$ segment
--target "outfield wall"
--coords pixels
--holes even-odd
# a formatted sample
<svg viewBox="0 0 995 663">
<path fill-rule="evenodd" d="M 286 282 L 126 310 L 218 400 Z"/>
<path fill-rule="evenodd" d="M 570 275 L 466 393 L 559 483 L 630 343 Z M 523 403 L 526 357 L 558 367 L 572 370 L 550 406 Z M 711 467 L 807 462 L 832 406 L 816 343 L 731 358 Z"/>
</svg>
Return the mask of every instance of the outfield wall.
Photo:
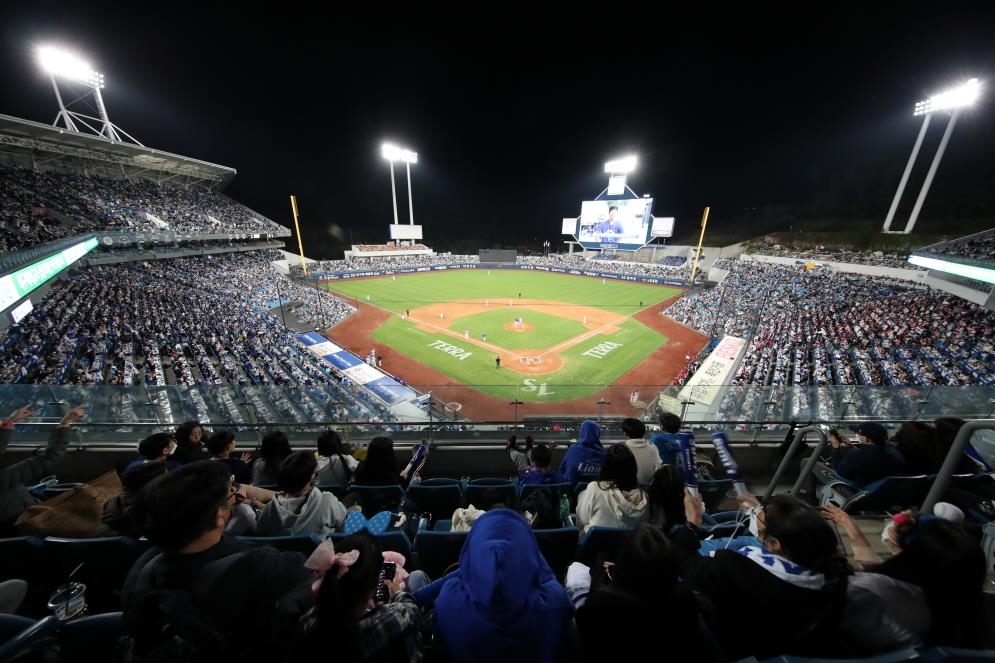
<svg viewBox="0 0 995 663">
<path fill-rule="evenodd" d="M 466 263 L 460 264 L 415 267 L 392 269 L 370 270 L 355 272 L 314 272 L 309 274 L 309 280 L 343 280 L 440 271 L 448 271 L 464 269 L 505 269 L 525 271 L 537 271 L 573 275 L 659 285 L 685 286 L 687 281 L 677 278 L 672 278 L 623 274 L 593 270 L 546 266 L 493 263 L 489 264 Z"/>
</svg>

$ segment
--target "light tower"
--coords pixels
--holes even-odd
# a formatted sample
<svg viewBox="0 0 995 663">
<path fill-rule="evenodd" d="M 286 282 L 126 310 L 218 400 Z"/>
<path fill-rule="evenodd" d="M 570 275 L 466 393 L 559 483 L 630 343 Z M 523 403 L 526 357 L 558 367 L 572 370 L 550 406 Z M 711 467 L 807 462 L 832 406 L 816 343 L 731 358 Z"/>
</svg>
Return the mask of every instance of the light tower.
<svg viewBox="0 0 995 663">
<path fill-rule="evenodd" d="M 394 225 L 398 224 L 398 213 L 397 208 L 395 183 L 393 165 L 396 160 L 404 161 L 406 165 L 409 205 L 409 225 L 413 225 L 413 205 L 411 184 L 410 165 L 417 162 L 418 157 L 417 153 L 407 149 L 398 147 L 389 143 L 384 143 L 381 150 L 382 156 L 390 162 L 390 166 L 392 193 L 392 197 L 394 216 Z"/>
<path fill-rule="evenodd" d="M 626 178 L 627 174 L 634 171 L 637 165 L 637 157 L 633 154 L 628 156 L 606 162 L 604 167 L 605 172 L 609 174 L 609 182 L 607 192 L 608 195 L 618 195 L 623 193 L 626 185 Z"/>
<path fill-rule="evenodd" d="M 907 234 L 912 231 L 925 201 L 926 197 L 962 108 L 973 104 L 980 94 L 980 84 L 977 78 L 972 78 L 963 85 L 933 96 L 927 100 L 918 102 L 915 106 L 914 116 L 924 115 L 924 120 L 883 226 L 882 232 L 900 232 Z M 904 231 L 891 231 L 890 228 L 900 200 L 921 147 L 933 113 L 942 110 L 952 110 L 949 120 Z"/>
<path fill-rule="evenodd" d="M 48 46 L 37 48 L 38 61 L 45 72 L 49 75 L 60 110 L 52 126 L 59 126 L 61 121 L 65 129 L 79 133 L 84 133 L 84 128 L 97 135 L 118 142 L 130 142 L 142 146 L 140 142 L 112 123 L 109 119 L 100 91 L 104 86 L 104 77 L 92 69 L 88 63 L 80 57 L 66 50 L 55 47 Z M 59 86 L 59 81 L 74 88 L 82 88 L 84 92 L 66 104 Z M 68 108 L 69 106 L 86 104 L 88 101 L 95 110 L 97 117 Z M 89 106 L 84 106 L 87 110 L 93 112 Z"/>
</svg>

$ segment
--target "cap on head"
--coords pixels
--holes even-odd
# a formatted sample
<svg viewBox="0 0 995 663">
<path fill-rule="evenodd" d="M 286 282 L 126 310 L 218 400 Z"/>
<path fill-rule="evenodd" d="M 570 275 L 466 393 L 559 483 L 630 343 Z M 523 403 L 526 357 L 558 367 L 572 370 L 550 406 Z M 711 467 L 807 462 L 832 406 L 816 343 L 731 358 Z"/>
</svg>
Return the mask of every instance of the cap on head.
<svg viewBox="0 0 995 663">
<path fill-rule="evenodd" d="M 864 422 L 859 424 L 853 425 L 849 428 L 859 435 L 866 436 L 873 444 L 882 444 L 886 443 L 889 437 L 888 431 L 882 424 L 875 422 Z"/>
</svg>

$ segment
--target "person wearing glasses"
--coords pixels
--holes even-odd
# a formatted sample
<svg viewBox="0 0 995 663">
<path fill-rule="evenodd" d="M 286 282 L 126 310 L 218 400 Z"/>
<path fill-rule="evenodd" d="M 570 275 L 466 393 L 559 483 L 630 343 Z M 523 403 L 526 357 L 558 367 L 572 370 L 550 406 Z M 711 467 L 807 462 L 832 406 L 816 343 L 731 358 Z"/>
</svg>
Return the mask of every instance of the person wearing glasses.
<svg viewBox="0 0 995 663">
<path fill-rule="evenodd" d="M 189 464 L 152 480 L 138 495 L 132 514 L 136 529 L 154 545 L 135 562 L 123 585 L 122 600 L 126 630 L 138 649 L 154 647 L 163 634 L 150 626 L 183 619 L 183 615 L 174 614 L 178 592 L 184 593 L 189 605 L 200 605 L 214 630 L 223 637 L 223 654 L 246 656 L 245 660 L 277 660 L 291 635 L 277 627 L 294 621 L 308 608 L 308 590 L 312 572 L 304 566 L 305 556 L 297 552 L 283 552 L 267 546 L 248 547 L 223 534 L 247 487 L 235 485 L 227 465 L 206 460 Z M 260 499 L 250 490 L 248 499 Z"/>
<path fill-rule="evenodd" d="M 673 554 L 680 576 L 711 605 L 704 615 L 729 661 L 751 656 L 765 658 L 781 654 L 829 656 L 833 649 L 835 632 L 844 608 L 849 567 L 839 549 L 837 535 L 819 511 L 790 496 L 777 494 L 762 505 L 752 496 L 740 498 L 750 513 L 750 532 L 762 542 L 762 547 L 744 546 L 736 550 L 717 550 L 712 558 L 699 555 L 699 538 L 695 530 L 702 524 L 703 508 L 701 499 L 686 489 L 685 506 L 687 526 L 672 534 Z M 776 636 L 767 628 L 757 628 L 760 619 L 776 628 Z"/>
</svg>

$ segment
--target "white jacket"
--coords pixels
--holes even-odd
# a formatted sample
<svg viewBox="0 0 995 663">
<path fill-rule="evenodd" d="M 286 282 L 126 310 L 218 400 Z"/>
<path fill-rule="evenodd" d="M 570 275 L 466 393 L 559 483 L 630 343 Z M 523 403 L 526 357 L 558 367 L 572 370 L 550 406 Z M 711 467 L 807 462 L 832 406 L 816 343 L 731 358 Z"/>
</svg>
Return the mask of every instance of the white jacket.
<svg viewBox="0 0 995 663">
<path fill-rule="evenodd" d="M 584 533 L 591 526 L 633 528 L 645 521 L 648 514 L 648 504 L 645 492 L 639 488 L 628 491 L 623 491 L 617 488 L 614 483 L 592 481 L 579 496 L 576 512 Z"/>
</svg>

